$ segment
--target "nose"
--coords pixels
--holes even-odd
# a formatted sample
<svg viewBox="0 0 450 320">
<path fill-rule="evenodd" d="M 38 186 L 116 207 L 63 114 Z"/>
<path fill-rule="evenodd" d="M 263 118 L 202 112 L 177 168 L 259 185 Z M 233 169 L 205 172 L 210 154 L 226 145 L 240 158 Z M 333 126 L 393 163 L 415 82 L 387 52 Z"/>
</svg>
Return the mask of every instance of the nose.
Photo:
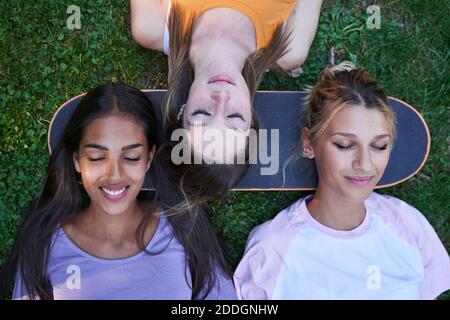
<svg viewBox="0 0 450 320">
<path fill-rule="evenodd" d="M 221 91 L 217 90 L 211 92 L 211 98 L 220 105 L 223 104 L 224 104 L 229 101 L 230 97 L 230 95 L 228 92 L 220 90 Z"/>
<path fill-rule="evenodd" d="M 122 177 L 122 168 L 119 159 L 114 159 L 110 158 L 105 169 L 105 174 L 109 181 L 113 182 L 112 183 L 121 181 Z"/>
<path fill-rule="evenodd" d="M 371 172 L 373 167 L 373 164 L 370 152 L 368 149 L 362 149 L 357 152 L 356 157 L 353 162 L 353 166 L 355 170 L 358 170 L 364 172 Z"/>
</svg>

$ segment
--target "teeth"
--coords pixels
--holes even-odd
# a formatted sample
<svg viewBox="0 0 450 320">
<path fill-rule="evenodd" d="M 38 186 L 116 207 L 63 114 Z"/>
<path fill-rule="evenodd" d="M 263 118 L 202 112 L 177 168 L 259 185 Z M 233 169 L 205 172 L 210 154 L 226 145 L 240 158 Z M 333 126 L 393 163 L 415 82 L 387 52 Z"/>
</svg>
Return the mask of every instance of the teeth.
<svg viewBox="0 0 450 320">
<path fill-rule="evenodd" d="M 121 189 L 116 191 L 110 190 L 106 188 L 101 187 L 102 190 L 109 195 L 114 196 L 115 196 L 119 195 L 125 191 L 126 187 L 125 187 Z"/>
</svg>

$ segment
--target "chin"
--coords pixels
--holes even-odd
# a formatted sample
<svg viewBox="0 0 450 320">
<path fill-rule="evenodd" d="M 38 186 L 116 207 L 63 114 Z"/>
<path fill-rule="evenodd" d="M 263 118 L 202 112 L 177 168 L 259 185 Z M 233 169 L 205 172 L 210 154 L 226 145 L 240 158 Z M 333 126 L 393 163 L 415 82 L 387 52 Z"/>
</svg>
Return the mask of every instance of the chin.
<svg viewBox="0 0 450 320">
<path fill-rule="evenodd" d="M 128 207 L 129 206 L 108 206 L 104 208 L 103 207 L 104 212 L 111 216 L 118 216 L 124 212 L 127 211 Z"/>
<path fill-rule="evenodd" d="M 111 216 L 118 216 L 129 210 L 133 206 L 133 202 L 125 201 L 121 203 L 103 203 L 101 207 L 104 212 Z"/>
<path fill-rule="evenodd" d="M 364 189 L 354 190 L 348 189 L 344 190 L 344 195 L 350 202 L 357 203 L 362 203 L 366 200 L 367 200 L 370 195 L 373 191 L 373 188 L 366 188 Z"/>
</svg>

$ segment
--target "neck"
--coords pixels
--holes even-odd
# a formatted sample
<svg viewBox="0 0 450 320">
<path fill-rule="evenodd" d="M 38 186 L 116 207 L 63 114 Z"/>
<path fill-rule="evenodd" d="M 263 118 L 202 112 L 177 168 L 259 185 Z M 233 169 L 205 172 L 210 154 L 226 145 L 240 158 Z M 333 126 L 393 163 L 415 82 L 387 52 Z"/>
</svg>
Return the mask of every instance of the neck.
<svg viewBox="0 0 450 320">
<path fill-rule="evenodd" d="M 92 232 L 99 238 L 116 243 L 122 243 L 126 241 L 134 241 L 137 228 L 142 219 L 144 214 L 144 210 L 136 200 L 131 207 L 122 213 L 115 215 L 111 215 L 98 208 L 91 205 L 86 209 L 85 216 L 85 224 L 89 229 Z"/>
<path fill-rule="evenodd" d="M 308 210 L 315 220 L 326 226 L 336 230 L 348 231 L 354 229 L 360 225 L 364 220 L 366 212 L 364 204 L 350 201 L 330 192 L 323 192 L 319 186 L 314 196 L 314 197 L 307 205 Z"/>
<path fill-rule="evenodd" d="M 237 44 L 231 39 L 221 39 L 214 38 L 210 39 L 200 39 L 192 44 L 190 51 L 190 58 L 194 67 L 195 76 L 204 73 L 218 74 L 223 73 L 227 74 L 231 72 L 242 72 L 247 56 L 251 54 L 247 49 Z"/>
</svg>

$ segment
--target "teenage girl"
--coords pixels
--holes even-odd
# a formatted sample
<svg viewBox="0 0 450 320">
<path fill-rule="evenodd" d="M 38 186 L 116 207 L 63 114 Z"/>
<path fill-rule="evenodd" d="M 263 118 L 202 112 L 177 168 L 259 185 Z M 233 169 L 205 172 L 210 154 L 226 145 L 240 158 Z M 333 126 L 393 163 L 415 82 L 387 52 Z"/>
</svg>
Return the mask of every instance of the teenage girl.
<svg viewBox="0 0 450 320">
<path fill-rule="evenodd" d="M 257 227 L 249 237 L 244 256 L 233 275 L 239 299 L 433 299 L 450 288 L 450 260 L 447 252 L 431 225 L 419 211 L 402 200 L 373 192 L 387 165 L 391 151 L 395 143 L 396 129 L 394 111 L 388 106 L 386 97 L 375 81 L 362 69 L 357 69 L 350 63 L 346 62 L 322 72 L 316 85 L 310 90 L 307 103 L 306 123 L 302 133 L 303 157 L 314 159 L 318 173 L 318 185 L 315 194 L 300 199 L 269 221 Z"/>
<path fill-rule="evenodd" d="M 187 202 L 193 204 L 194 211 L 196 204 L 203 204 L 206 200 L 220 198 L 240 181 L 247 171 L 251 152 L 248 141 L 249 135 L 257 132 L 259 126 L 256 114 L 252 108 L 253 99 L 266 71 L 271 68 L 297 73 L 306 58 L 315 34 L 320 14 L 322 0 L 272 0 L 268 1 L 252 0 L 248 1 L 232 0 L 131 0 L 131 26 L 134 39 L 144 47 L 165 52 L 168 56 L 169 71 L 167 92 L 163 105 L 165 128 L 165 141 L 159 153 L 185 193 Z M 179 163 L 173 157 L 179 142 L 172 140 L 172 135 L 178 128 L 186 131 L 186 139 L 193 153 Z M 219 138 L 212 139 L 208 131 L 218 133 Z"/>
<path fill-rule="evenodd" d="M 123 84 L 98 86 L 84 96 L 64 130 L 59 143 L 52 153 L 41 191 L 31 203 L 22 218 L 15 243 L 0 275 L 0 296 L 6 295 L 9 286 L 15 280 L 13 299 L 202 299 L 234 299 L 235 293 L 231 279 L 226 273 L 225 261 L 217 239 L 205 216 L 197 216 L 195 220 L 190 215 L 178 216 L 165 214 L 168 195 L 160 193 L 157 186 L 156 197 L 145 196 L 141 189 L 147 172 L 151 166 L 158 140 L 156 119 L 152 104 L 141 91 Z M 155 185 L 164 185 L 164 181 L 155 181 Z"/>
</svg>

